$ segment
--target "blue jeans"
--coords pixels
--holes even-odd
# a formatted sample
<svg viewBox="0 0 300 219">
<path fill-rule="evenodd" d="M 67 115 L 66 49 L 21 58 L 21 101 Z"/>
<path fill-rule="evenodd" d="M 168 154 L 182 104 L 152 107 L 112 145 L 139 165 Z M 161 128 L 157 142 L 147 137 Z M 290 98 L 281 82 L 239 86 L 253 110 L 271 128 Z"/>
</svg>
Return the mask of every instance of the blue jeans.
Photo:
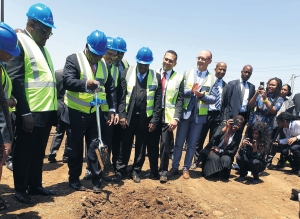
<svg viewBox="0 0 300 219">
<path fill-rule="evenodd" d="M 186 156 L 185 157 L 184 163 L 183 170 L 187 170 L 190 168 L 195 151 L 196 146 L 199 138 L 203 123 L 199 123 L 199 124 L 195 123 L 192 114 L 188 120 L 181 119 L 178 126 L 176 134 L 176 139 L 174 148 L 173 157 L 172 168 L 178 169 L 182 154 L 182 151 L 185 140 L 187 144 Z"/>
</svg>

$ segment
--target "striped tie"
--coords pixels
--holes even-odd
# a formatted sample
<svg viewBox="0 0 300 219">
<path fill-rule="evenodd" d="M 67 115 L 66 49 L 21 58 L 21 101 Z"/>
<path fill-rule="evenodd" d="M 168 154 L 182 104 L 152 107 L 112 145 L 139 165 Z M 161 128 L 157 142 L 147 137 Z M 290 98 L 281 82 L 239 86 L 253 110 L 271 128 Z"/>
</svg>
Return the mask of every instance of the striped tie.
<svg viewBox="0 0 300 219">
<path fill-rule="evenodd" d="M 213 90 L 212 88 L 213 94 L 216 98 L 215 107 L 217 110 L 220 110 L 221 101 L 220 98 L 220 94 L 218 84 L 219 80 L 218 79 L 214 85 Z"/>
</svg>

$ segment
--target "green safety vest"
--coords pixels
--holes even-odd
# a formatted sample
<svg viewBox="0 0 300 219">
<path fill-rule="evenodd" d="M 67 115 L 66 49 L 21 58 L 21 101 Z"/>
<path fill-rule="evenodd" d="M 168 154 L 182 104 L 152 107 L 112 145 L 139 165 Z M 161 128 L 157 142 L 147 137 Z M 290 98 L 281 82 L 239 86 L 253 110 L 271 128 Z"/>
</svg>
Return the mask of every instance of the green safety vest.
<svg viewBox="0 0 300 219">
<path fill-rule="evenodd" d="M 124 69 L 129 68 L 129 63 L 124 59 L 121 60 L 121 61 L 124 67 Z"/>
<path fill-rule="evenodd" d="M 165 101 L 164 105 L 165 115 L 165 123 L 170 123 L 173 119 L 175 114 L 176 104 L 179 91 L 180 83 L 182 82 L 183 78 L 183 74 L 180 74 L 176 72 L 173 72 L 173 73 L 169 79 L 167 85 L 167 86 L 165 89 L 165 96 L 164 101 Z M 160 71 L 158 68 L 157 73 L 160 73 Z"/>
<path fill-rule="evenodd" d="M 117 88 L 118 84 L 119 72 L 118 67 L 116 67 L 113 63 L 111 69 L 111 71 L 110 72 L 112 77 L 114 81 L 115 88 Z M 109 107 L 108 104 L 105 104 L 101 105 L 101 108 L 102 112 L 107 112 L 109 111 Z M 106 94 L 105 96 L 105 102 L 106 100 Z"/>
<path fill-rule="evenodd" d="M 185 89 L 192 89 L 194 83 L 194 79 L 196 70 L 191 70 L 186 72 L 185 77 L 186 82 L 185 83 Z M 205 83 L 201 86 L 207 86 L 210 88 L 208 92 L 207 90 L 205 93 L 205 95 L 209 95 L 213 86 L 215 82 L 215 76 L 212 75 L 208 72 Z M 207 115 L 208 113 L 209 104 L 206 103 L 200 100 L 199 99 L 198 106 L 198 115 Z M 183 108 L 186 109 L 187 109 L 188 106 L 191 99 L 191 97 L 185 97 L 184 100 Z"/>
<path fill-rule="evenodd" d="M 147 75 L 148 73 L 147 80 L 147 84 L 146 93 L 147 97 L 146 104 L 146 111 L 147 117 L 153 116 L 155 91 L 157 90 L 158 84 L 158 83 L 155 71 L 149 69 Z M 126 112 L 128 112 L 129 103 L 131 95 L 133 90 L 136 85 L 136 81 L 137 75 L 136 66 L 131 66 L 133 67 L 129 67 L 125 78 L 127 85 L 126 104 Z"/>
<path fill-rule="evenodd" d="M 5 95 L 6 100 L 10 99 L 12 90 L 12 84 L 11 80 L 8 75 L 3 65 L 0 63 L 2 75 L 2 85 Z M 10 112 L 15 111 L 15 108 L 8 107 L 9 111 Z"/>
<path fill-rule="evenodd" d="M 45 47 L 43 47 L 45 56 L 39 47 L 32 38 L 23 33 L 17 33 L 19 42 L 21 43 L 24 50 L 24 57 L 25 79 L 24 83 L 25 91 L 26 98 L 31 112 L 39 112 L 57 110 L 57 100 L 56 79 L 52 61 L 50 55 Z"/>
<path fill-rule="evenodd" d="M 105 62 L 101 60 L 98 62 L 96 76 L 94 76 L 94 74 L 88 61 L 85 54 L 82 52 L 76 54 L 80 69 L 80 80 L 96 80 L 101 83 L 100 84 L 98 95 L 98 98 L 103 100 L 105 97 L 105 89 L 104 84 L 106 83 L 107 79 L 107 68 Z M 96 107 L 91 108 L 90 102 L 91 103 L 92 102 L 94 98 L 94 94 L 93 93 L 81 92 L 75 92 L 67 90 L 66 91 L 66 92 L 64 100 L 65 104 L 70 108 L 77 110 L 81 112 L 89 114 L 94 112 L 96 111 Z"/>
</svg>

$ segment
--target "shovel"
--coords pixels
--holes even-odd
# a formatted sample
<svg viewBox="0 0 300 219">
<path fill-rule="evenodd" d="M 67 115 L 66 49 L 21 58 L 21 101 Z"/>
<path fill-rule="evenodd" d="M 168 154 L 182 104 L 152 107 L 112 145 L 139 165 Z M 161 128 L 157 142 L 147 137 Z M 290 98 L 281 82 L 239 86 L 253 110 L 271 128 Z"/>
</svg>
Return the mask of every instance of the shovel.
<svg viewBox="0 0 300 219">
<path fill-rule="evenodd" d="M 96 91 L 94 95 L 94 101 L 90 104 L 93 105 L 96 107 L 96 115 L 97 125 L 98 137 L 98 141 L 99 143 L 97 148 L 95 148 L 95 152 L 97 156 L 100 166 L 103 171 L 105 175 L 109 176 L 114 175 L 114 171 L 110 162 L 110 155 L 108 152 L 108 146 L 103 143 L 101 135 L 100 114 L 99 108 L 100 104 L 106 103 L 105 102 L 105 101 L 98 99 L 98 94 Z"/>
</svg>

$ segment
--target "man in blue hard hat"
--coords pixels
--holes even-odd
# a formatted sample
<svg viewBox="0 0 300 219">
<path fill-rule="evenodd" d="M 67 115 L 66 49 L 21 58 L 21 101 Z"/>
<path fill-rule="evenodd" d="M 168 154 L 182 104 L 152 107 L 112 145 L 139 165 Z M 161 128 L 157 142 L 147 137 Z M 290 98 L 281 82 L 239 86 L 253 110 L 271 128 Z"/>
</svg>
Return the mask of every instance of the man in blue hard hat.
<svg viewBox="0 0 300 219">
<path fill-rule="evenodd" d="M 0 25 L 0 68 L 1 72 L 0 81 L 0 131 L 1 129 L 0 136 L 0 180 L 2 176 L 2 169 L 3 165 L 7 158 L 9 154 L 11 149 L 11 145 L 13 138 L 13 130 L 10 116 L 8 107 L 11 101 L 14 105 L 18 104 L 15 98 L 8 99 L 12 88 L 11 82 L 6 72 L 3 62 L 7 62 L 14 56 L 18 56 L 20 52 L 20 49 L 17 43 L 18 39 L 16 34 L 12 28 L 6 24 L 1 22 Z M 6 201 L 4 201 L 0 196 L 0 211 L 7 209 L 8 206 Z"/>
<path fill-rule="evenodd" d="M 120 124 L 123 129 L 122 140 L 119 157 L 117 163 L 117 176 L 121 177 L 126 173 L 126 169 L 129 161 L 134 135 L 136 136 L 134 164 L 132 165 L 131 176 L 134 182 L 139 183 L 141 179 L 139 175 L 145 159 L 145 153 L 148 133 L 154 131 L 161 117 L 161 83 L 160 74 L 156 73 L 148 67 L 152 63 L 153 59 L 152 51 L 148 47 L 143 47 L 138 52 L 136 56 L 137 66 L 133 66 L 126 69 L 121 79 L 121 84 L 122 92 L 120 97 L 121 101 L 119 107 Z"/>
<path fill-rule="evenodd" d="M 117 56 L 115 58 L 114 62 L 115 64 L 118 68 L 121 74 L 122 77 L 124 73 L 124 71 L 125 69 L 129 67 L 129 63 L 123 58 L 125 53 L 126 51 L 127 53 L 127 46 L 126 42 L 123 38 L 119 37 L 118 36 L 115 40 L 117 48 Z"/>
<path fill-rule="evenodd" d="M 18 101 L 16 108 L 16 140 L 13 158 L 13 171 L 15 190 L 15 197 L 19 202 L 28 204 L 33 202 L 28 195 L 42 195 L 44 196 L 56 194 L 53 190 L 43 188 L 42 183 L 42 173 L 43 161 L 45 154 L 45 150 L 53 122 L 56 122 L 57 106 L 57 95 L 55 75 L 51 57 L 45 46 L 46 42 L 52 34 L 52 28 L 55 28 L 52 13 L 48 6 L 38 3 L 31 6 L 26 14 L 28 18 L 26 28 L 22 33 L 17 33 L 21 51 L 20 55 L 13 58 L 7 63 L 7 70 L 8 74 L 12 80 L 13 88 L 13 94 Z"/>
<path fill-rule="evenodd" d="M 64 111 L 62 116 L 62 120 L 67 123 L 68 158 L 69 176 L 69 186 L 75 190 L 84 191 L 87 189 L 80 183 L 79 178 L 82 172 L 83 154 L 83 141 L 84 137 L 87 147 L 87 156 L 88 162 L 92 176 L 93 192 L 97 193 L 101 192 L 102 172 L 95 151 L 95 146 L 98 146 L 98 138 L 96 114 L 96 106 L 91 106 L 91 103 L 94 99 L 94 92 L 98 92 L 98 98 L 106 96 L 109 111 L 107 117 L 107 123 L 111 125 L 114 121 L 114 117 L 116 106 L 116 100 L 114 82 L 107 69 L 106 62 L 101 58 L 107 53 L 107 39 L 104 33 L 98 30 L 94 30 L 87 38 L 86 46 L 84 52 L 75 53 L 67 57 L 63 73 L 63 84 L 66 91 L 64 103 L 65 103 Z"/>
</svg>

